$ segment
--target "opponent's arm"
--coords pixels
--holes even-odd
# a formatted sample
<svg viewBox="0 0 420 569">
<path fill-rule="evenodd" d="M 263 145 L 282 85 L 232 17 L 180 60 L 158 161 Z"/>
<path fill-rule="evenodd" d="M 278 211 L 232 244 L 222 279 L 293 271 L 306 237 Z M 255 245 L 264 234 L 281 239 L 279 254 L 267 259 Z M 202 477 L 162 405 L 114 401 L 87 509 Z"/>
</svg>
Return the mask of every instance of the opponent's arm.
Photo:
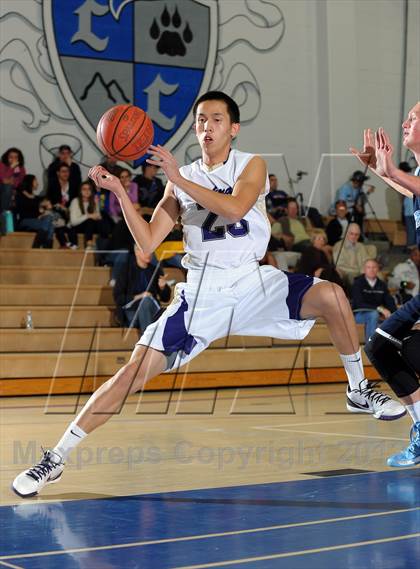
<svg viewBox="0 0 420 569">
<path fill-rule="evenodd" d="M 173 192 L 173 184 L 168 182 L 163 197 L 154 210 L 151 221 L 149 223 L 145 221 L 130 199 L 117 177 L 110 174 L 106 169 L 101 166 L 94 166 L 89 172 L 89 177 L 93 180 L 97 187 L 105 188 L 113 192 L 118 199 L 127 225 L 136 243 L 145 253 L 153 253 L 158 246 L 165 238 L 174 226 L 179 215 L 179 205 Z"/>
<path fill-rule="evenodd" d="M 170 152 L 160 146 L 151 146 L 150 148 L 155 157 L 154 159 L 148 159 L 147 162 L 161 167 L 170 181 L 189 195 L 195 201 L 206 209 L 234 223 L 240 221 L 253 206 L 264 189 L 267 173 L 265 162 L 261 157 L 257 156 L 252 158 L 238 179 L 234 186 L 232 194 L 228 195 L 216 192 L 184 178 L 179 171 L 179 167 L 175 158 Z"/>
<path fill-rule="evenodd" d="M 352 147 L 350 148 L 350 152 L 356 156 L 364 167 L 369 166 L 367 167 L 388 185 L 403 195 L 408 197 L 412 197 L 414 192 L 412 192 L 409 188 L 381 172 L 377 167 L 376 142 L 373 133 L 370 129 L 364 129 L 364 139 L 363 150 L 360 151 Z M 407 174 L 411 181 L 412 178 L 417 178 Z"/>
</svg>

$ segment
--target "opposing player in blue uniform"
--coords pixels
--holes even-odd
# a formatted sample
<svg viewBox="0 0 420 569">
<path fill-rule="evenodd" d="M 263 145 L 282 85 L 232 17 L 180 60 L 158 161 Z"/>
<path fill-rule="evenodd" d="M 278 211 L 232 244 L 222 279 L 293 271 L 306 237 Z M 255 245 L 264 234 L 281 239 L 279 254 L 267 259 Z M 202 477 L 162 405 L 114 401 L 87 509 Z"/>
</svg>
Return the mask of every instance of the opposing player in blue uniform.
<svg viewBox="0 0 420 569">
<path fill-rule="evenodd" d="M 152 253 L 168 234 L 180 215 L 184 227 L 185 255 L 183 263 L 188 271 L 187 282 L 177 284 L 173 301 L 158 320 L 146 329 L 135 348 L 130 361 L 96 391 L 53 449 L 46 451 L 40 463 L 18 475 L 13 484 L 14 491 L 22 497 L 36 495 L 45 484 L 57 481 L 61 476 L 67 456 L 86 435 L 104 423 L 121 409 L 127 396 L 138 391 L 155 376 L 184 364 L 196 356 L 213 341 L 231 334 L 256 335 L 299 340 L 305 337 L 319 316 L 327 323 L 333 341 L 339 352 L 348 377 L 347 406 L 350 411 L 368 413 L 379 419 L 395 419 L 405 414 L 405 408 L 387 396 L 374 390 L 365 378 L 356 328 L 350 306 L 342 288 L 329 282 L 299 274 L 289 274 L 269 266 L 260 267 L 258 261 L 264 256 L 270 236 L 270 228 L 265 207 L 265 197 L 269 188 L 266 164 L 261 157 L 232 149 L 232 141 L 240 130 L 239 107 L 229 96 L 220 92 L 209 92 L 199 98 L 194 106 L 195 130 L 202 152 L 202 158 L 180 169 L 174 156 L 162 146 L 151 146 L 153 157 L 148 162 L 162 168 L 168 180 L 164 196 L 156 208 L 149 224 L 138 214 L 117 178 L 100 166 L 92 168 L 89 175 L 96 185 L 111 190 L 118 198 L 127 224 L 138 246 L 146 252 Z"/>
<path fill-rule="evenodd" d="M 366 344 L 365 351 L 372 363 L 404 404 L 413 421 L 413 425 L 410 432 L 410 442 L 407 448 L 389 457 L 387 463 L 391 467 L 406 467 L 420 464 L 420 389 L 419 385 L 420 365 L 420 293 L 405 304 L 380 326 Z M 392 187 L 404 195 L 413 199 L 417 246 L 420 247 L 420 101 L 409 112 L 407 118 L 403 123 L 403 144 L 413 152 L 418 165 L 413 176 L 395 167 L 392 159 L 393 149 L 389 136 L 381 127 L 375 135 L 367 128 L 364 133 L 364 149 L 360 152 L 353 150 L 360 160 Z"/>
</svg>

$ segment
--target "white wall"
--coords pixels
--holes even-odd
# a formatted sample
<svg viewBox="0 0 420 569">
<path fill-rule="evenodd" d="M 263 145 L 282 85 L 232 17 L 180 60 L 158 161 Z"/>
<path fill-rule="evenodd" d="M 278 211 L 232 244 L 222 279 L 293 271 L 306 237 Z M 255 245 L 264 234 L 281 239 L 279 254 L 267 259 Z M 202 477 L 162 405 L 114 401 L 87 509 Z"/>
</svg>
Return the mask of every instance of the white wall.
<svg viewBox="0 0 420 569">
<path fill-rule="evenodd" d="M 403 1 L 399 0 L 271 0 L 271 4 L 250 0 L 251 11 L 243 0 L 223 0 L 219 5 L 219 63 L 214 74 L 212 88 L 222 87 L 236 94 L 241 103 L 244 119 L 238 146 L 243 150 L 285 154 L 292 178 L 298 169 L 310 172 L 295 189 L 303 192 L 307 201 L 313 189 L 313 203 L 324 211 L 331 202 L 336 188 L 359 166 L 352 156 L 336 156 L 347 153 L 350 145 L 360 146 L 363 128 L 384 126 L 396 143 L 401 133 L 400 122 Z M 74 119 L 57 85 L 49 64 L 43 41 L 42 5 L 36 0 L 2 0 L 0 18 L 0 85 L 1 153 L 9 146 L 19 146 L 25 154 L 28 170 L 42 176 L 41 158 L 47 162 L 50 158 L 40 146 L 42 136 L 64 133 L 77 137 L 82 143 L 81 161 L 85 164 L 94 164 L 101 155 Z M 420 5 L 416 0 L 409 0 L 408 73 L 405 113 L 418 100 L 420 89 L 420 51 L 419 47 Z M 398 197 L 378 183 L 371 201 L 379 217 L 399 217 Z M 174 150 L 180 161 L 196 154 L 193 135 L 189 134 Z M 287 180 L 282 158 L 267 158 L 269 170 L 277 173 L 286 190 Z M 321 160 L 323 153 L 336 155 Z M 318 183 L 313 184 L 318 171 Z M 54 136 L 46 140 L 54 143 Z"/>
</svg>

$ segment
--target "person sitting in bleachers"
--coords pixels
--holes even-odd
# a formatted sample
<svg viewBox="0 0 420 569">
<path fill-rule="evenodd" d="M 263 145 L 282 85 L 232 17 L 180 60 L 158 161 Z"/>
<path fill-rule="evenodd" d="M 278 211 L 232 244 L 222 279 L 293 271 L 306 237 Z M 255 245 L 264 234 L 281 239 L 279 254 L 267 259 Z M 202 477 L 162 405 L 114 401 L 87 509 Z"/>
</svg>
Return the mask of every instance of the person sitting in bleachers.
<svg viewBox="0 0 420 569">
<path fill-rule="evenodd" d="M 5 212 L 13 209 L 15 201 L 15 195 L 18 187 L 23 181 L 26 171 L 24 167 L 24 158 L 22 153 L 19 149 L 12 147 L 7 150 L 1 157 L 0 162 L 0 234 L 6 234 L 6 223 Z"/>
<path fill-rule="evenodd" d="M 271 222 L 273 222 L 286 214 L 287 202 L 288 196 L 286 192 L 278 188 L 278 179 L 276 175 L 270 172 L 269 177 L 269 191 L 266 197 L 266 205 L 267 213 Z"/>
<path fill-rule="evenodd" d="M 297 201 L 293 198 L 289 198 L 287 201 L 287 215 L 280 218 L 278 222 L 280 224 L 281 230 L 275 237 L 283 239 L 286 245 L 286 248 L 296 252 L 302 252 L 307 246 L 311 245 L 310 237 L 302 220 L 298 216 L 298 206 Z"/>
<path fill-rule="evenodd" d="M 69 173 L 67 179 L 68 187 L 67 191 L 69 195 L 68 201 L 70 201 L 77 196 L 78 190 L 82 181 L 81 172 L 79 165 L 73 161 L 73 153 L 71 147 L 68 145 L 64 144 L 59 147 L 57 156 L 49 166 L 47 170 L 48 185 L 47 192 L 48 197 L 50 198 L 53 204 L 58 202 L 52 199 L 52 194 L 56 194 L 58 197 L 57 184 L 57 180 L 58 172 L 62 165 L 63 164 L 67 165 L 69 169 Z"/>
<path fill-rule="evenodd" d="M 138 185 L 138 198 L 140 206 L 147 208 L 155 208 L 156 206 L 163 197 L 164 191 L 164 185 L 161 180 L 157 175 L 159 168 L 146 162 L 141 165 L 142 173 L 134 178 L 134 182 Z"/>
<path fill-rule="evenodd" d="M 301 273 L 321 278 L 339 284 L 343 287 L 343 282 L 340 276 L 336 270 L 332 261 L 332 253 L 331 248 L 327 243 L 326 233 L 323 230 L 317 229 L 313 231 L 311 238 L 311 245 L 305 248 L 296 266 L 295 272 Z"/>
<path fill-rule="evenodd" d="M 71 202 L 77 195 L 77 189 L 75 194 L 71 189 L 69 180 L 70 176 L 70 169 L 68 165 L 62 162 L 55 170 L 55 177 L 48 180 L 47 197 L 53 205 L 59 204 L 67 209 Z"/>
<path fill-rule="evenodd" d="M 17 229 L 21 231 L 35 231 L 36 235 L 32 247 L 35 248 L 52 248 L 54 231 L 53 223 L 51 217 L 42 217 L 40 209 L 40 198 L 34 194 L 38 186 L 37 178 L 33 175 L 25 175 L 23 180 L 17 191 L 15 212 L 17 223 Z"/>
<path fill-rule="evenodd" d="M 86 181 L 81 184 L 78 197 L 72 200 L 69 208 L 70 214 L 70 224 L 77 234 L 84 234 L 84 244 L 87 249 L 93 249 L 93 237 L 96 232 L 102 235 L 101 224 L 100 226 L 101 216 L 99 210 L 98 202 L 95 198 L 95 192 L 91 181 Z"/>
<path fill-rule="evenodd" d="M 165 279 L 161 268 L 150 263 L 152 256 L 143 252 L 136 244 L 133 251 L 135 252 L 130 254 L 125 269 L 119 272 L 116 281 L 113 292 L 117 310 L 117 318 L 122 326 L 134 327 L 144 331 L 156 316 L 160 309 L 159 301 L 168 302 L 171 294 L 171 290 Z"/>
<path fill-rule="evenodd" d="M 350 215 L 347 208 L 346 202 L 343 200 L 338 200 L 335 204 L 335 216 L 331 219 L 327 225 L 326 230 L 327 237 L 329 245 L 334 246 L 336 242 L 343 238 L 346 233 L 348 225 L 350 221 Z"/>
<path fill-rule="evenodd" d="M 363 274 L 355 278 L 352 288 L 351 298 L 352 306 L 356 322 L 365 324 L 365 341 L 367 341 L 377 328 L 380 319 L 386 319 L 396 310 L 396 306 L 385 282 L 378 278 L 379 265 L 375 259 L 367 259 L 363 265 Z"/>
<path fill-rule="evenodd" d="M 130 201 L 134 204 L 135 208 L 139 210 L 140 206 L 138 202 L 138 187 L 136 183 L 131 180 L 132 176 L 131 172 L 126 168 L 122 168 L 119 174 L 119 178 L 130 199 Z M 121 207 L 119 201 L 117 197 L 114 193 L 110 192 L 109 205 L 109 210 L 111 217 L 115 223 L 122 219 L 122 212 Z"/>
<path fill-rule="evenodd" d="M 54 233 L 60 245 L 60 247 L 64 249 L 68 248 L 77 249 L 77 236 L 72 228 L 68 224 L 68 210 L 59 204 L 52 205 L 51 201 L 46 198 L 42 198 L 40 204 L 41 218 L 50 217 L 54 228 Z"/>
<path fill-rule="evenodd" d="M 420 284 L 420 250 L 416 247 L 410 251 L 409 258 L 405 261 L 397 264 L 392 271 L 388 283 L 390 288 L 400 289 L 403 288 L 406 293 L 412 297 L 416 296 L 419 292 Z"/>
<path fill-rule="evenodd" d="M 333 259 L 337 269 L 342 277 L 347 288 L 350 289 L 353 283 L 353 280 L 363 272 L 363 267 L 364 263 L 367 259 L 376 257 L 376 247 L 373 245 L 366 245 L 359 242 L 361 232 L 359 224 L 354 223 L 350 223 L 346 234 L 345 238 L 337 242 L 333 248 Z"/>
</svg>

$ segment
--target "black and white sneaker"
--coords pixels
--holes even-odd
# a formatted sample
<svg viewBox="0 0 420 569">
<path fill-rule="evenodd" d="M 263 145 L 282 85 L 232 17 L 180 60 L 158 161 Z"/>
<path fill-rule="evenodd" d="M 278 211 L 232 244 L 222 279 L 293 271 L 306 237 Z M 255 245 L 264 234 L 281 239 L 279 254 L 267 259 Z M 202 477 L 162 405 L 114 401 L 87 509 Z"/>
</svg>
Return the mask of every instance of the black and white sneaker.
<svg viewBox="0 0 420 569">
<path fill-rule="evenodd" d="M 354 413 L 368 413 L 373 415 L 376 419 L 387 420 L 395 420 L 405 415 L 406 411 L 405 407 L 384 393 L 375 390 L 376 383 L 370 383 L 366 378 L 359 383 L 359 388 L 351 390 L 349 385 L 347 388 L 347 410 Z"/>
<path fill-rule="evenodd" d="M 15 493 L 21 497 L 25 498 L 37 495 L 45 485 L 52 483 L 58 482 L 62 475 L 65 464 L 59 455 L 51 450 L 43 450 L 43 456 L 40 462 L 29 469 L 22 472 L 15 478 L 12 484 L 12 488 Z"/>
</svg>

